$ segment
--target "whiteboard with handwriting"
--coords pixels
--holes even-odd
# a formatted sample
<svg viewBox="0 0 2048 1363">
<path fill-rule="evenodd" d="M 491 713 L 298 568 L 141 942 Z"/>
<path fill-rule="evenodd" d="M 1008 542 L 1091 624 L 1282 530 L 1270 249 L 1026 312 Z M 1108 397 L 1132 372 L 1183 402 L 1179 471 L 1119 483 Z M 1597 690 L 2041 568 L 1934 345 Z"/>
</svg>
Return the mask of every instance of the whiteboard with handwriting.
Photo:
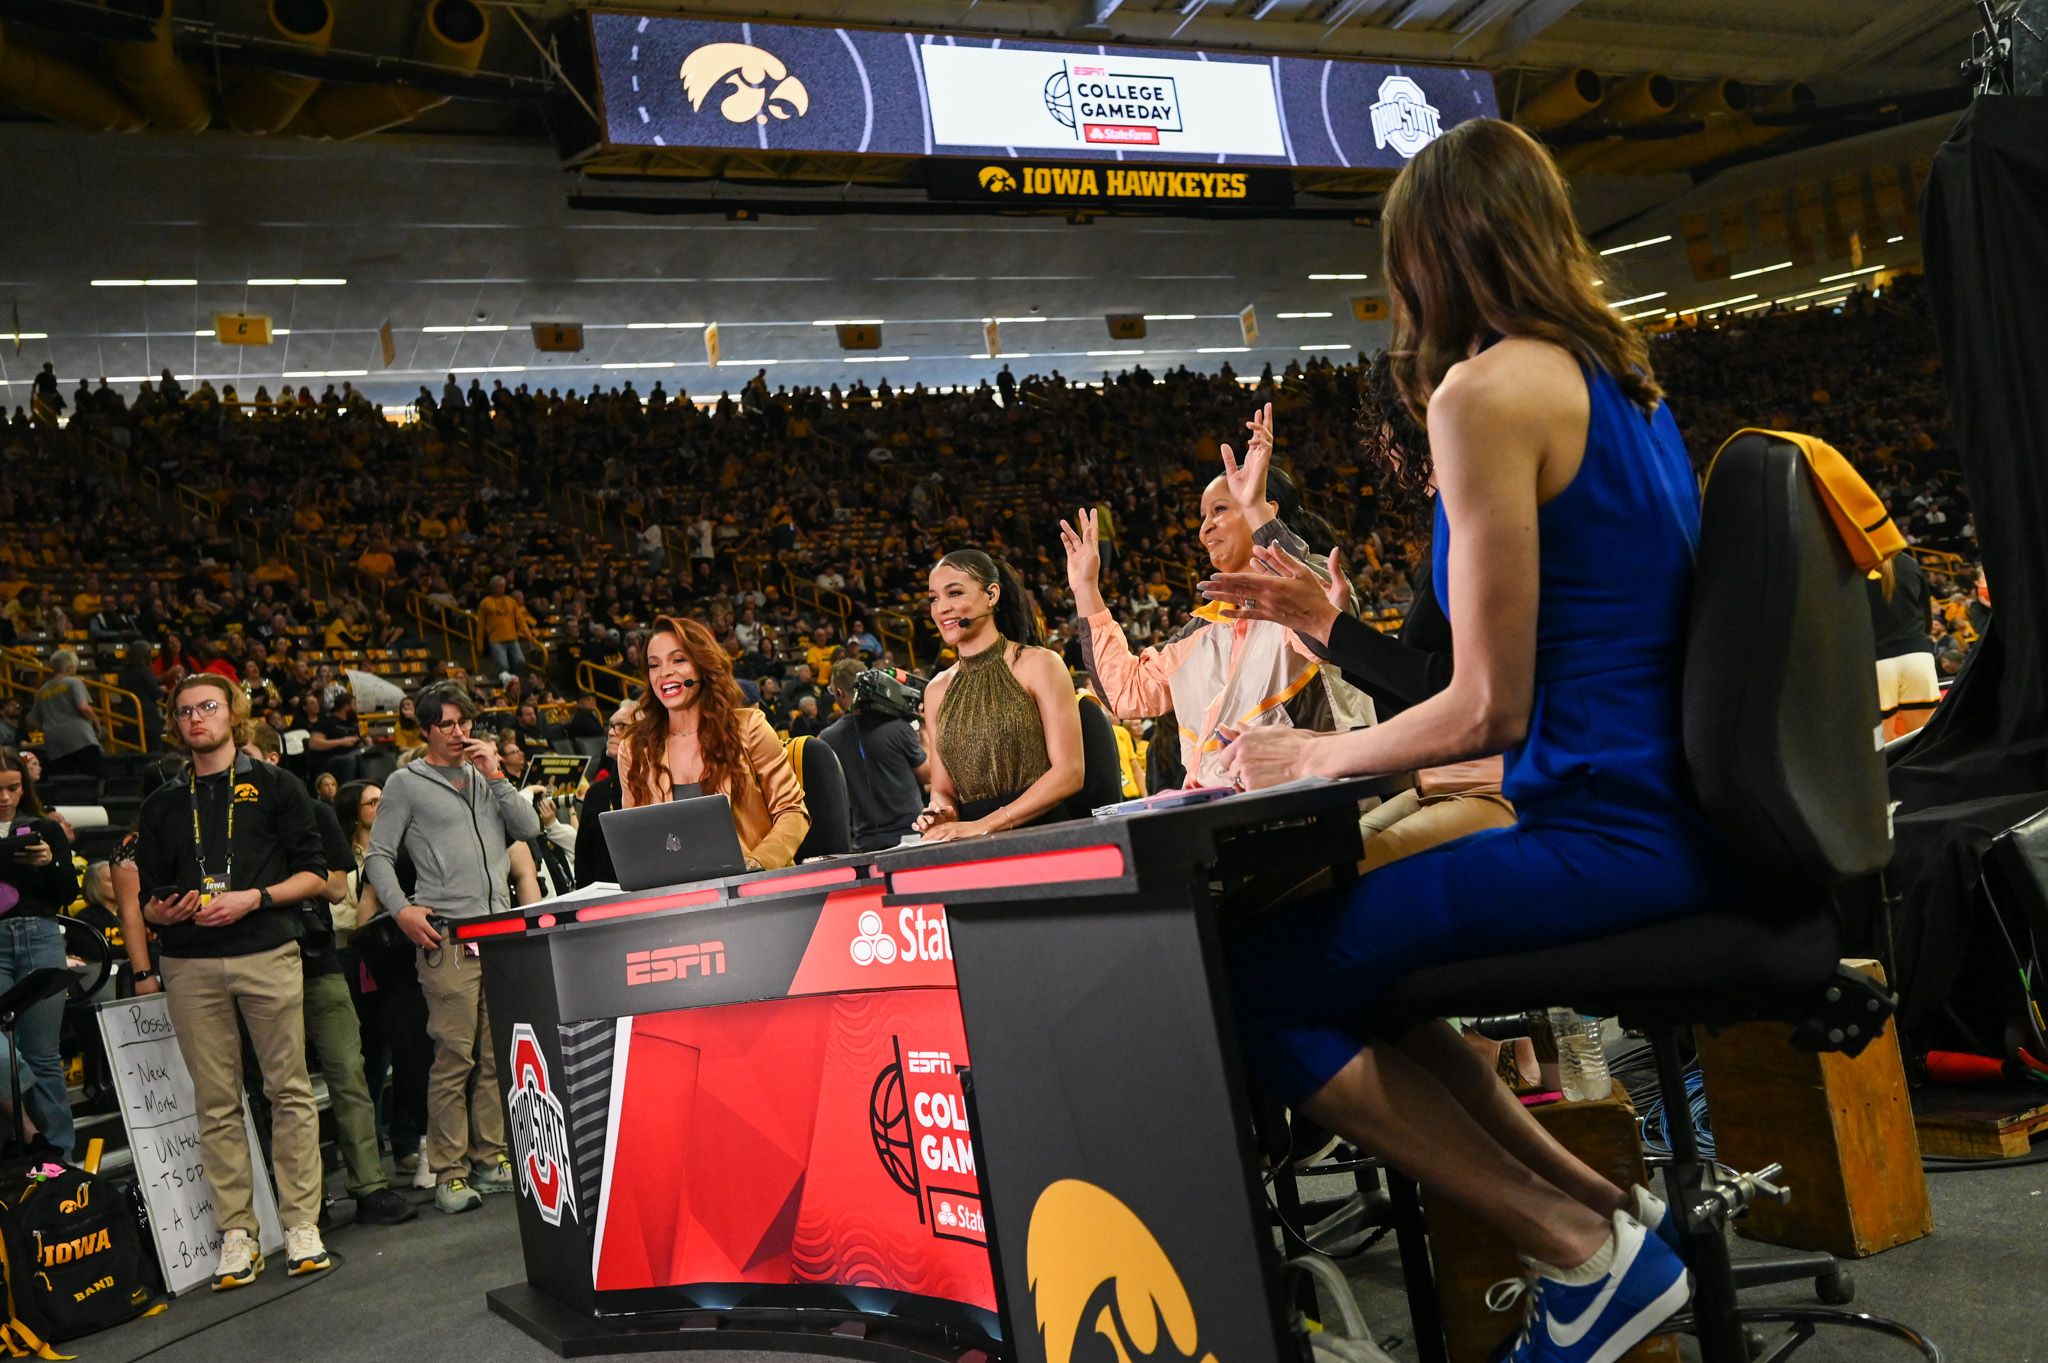
<svg viewBox="0 0 2048 1363">
<path fill-rule="evenodd" d="M 156 1249 L 168 1290 L 175 1295 L 211 1280 L 222 1234 L 215 1221 L 213 1198 L 200 1149 L 198 1112 L 192 1081 L 179 1050 L 165 995 L 159 993 L 101 1004 L 100 1025 L 133 1158 L 135 1176 L 147 1203 Z M 285 1242 L 276 1204 L 245 1097 L 242 1123 L 252 1155 L 254 1198 L 261 1247 L 267 1255 L 279 1252 Z"/>
</svg>

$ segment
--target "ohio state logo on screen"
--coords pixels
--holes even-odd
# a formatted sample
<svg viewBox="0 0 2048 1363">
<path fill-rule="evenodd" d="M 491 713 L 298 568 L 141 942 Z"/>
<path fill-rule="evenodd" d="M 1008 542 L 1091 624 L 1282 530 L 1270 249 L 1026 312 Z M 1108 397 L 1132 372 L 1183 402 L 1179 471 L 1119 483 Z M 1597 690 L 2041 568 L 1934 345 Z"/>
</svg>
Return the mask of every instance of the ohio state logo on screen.
<svg viewBox="0 0 2048 1363">
<path fill-rule="evenodd" d="M 1405 158 L 1411 159 L 1441 133 L 1439 113 L 1430 103 L 1420 85 L 1407 75 L 1393 75 L 1380 82 L 1378 102 L 1370 106 L 1376 147 L 1392 146 Z"/>
<path fill-rule="evenodd" d="M 506 1092 L 514 1163 L 521 1194 L 531 1198 L 544 1220 L 559 1227 L 565 1213 L 574 1220 L 575 1212 L 566 1124 L 562 1102 L 552 1092 L 546 1060 L 532 1026 L 521 1022 L 514 1026 L 511 1050 L 511 1083 Z"/>
</svg>

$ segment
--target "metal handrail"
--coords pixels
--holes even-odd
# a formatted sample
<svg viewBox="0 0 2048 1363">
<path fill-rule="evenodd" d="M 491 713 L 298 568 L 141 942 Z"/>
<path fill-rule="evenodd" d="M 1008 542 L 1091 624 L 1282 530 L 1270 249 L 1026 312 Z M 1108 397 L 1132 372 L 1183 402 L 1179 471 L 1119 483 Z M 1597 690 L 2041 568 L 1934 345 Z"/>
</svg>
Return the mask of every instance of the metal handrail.
<svg viewBox="0 0 2048 1363">
<path fill-rule="evenodd" d="M 84 684 L 105 719 L 103 734 L 106 751 L 113 753 L 144 753 L 148 750 L 143 703 L 135 693 L 91 677 L 80 675 L 78 679 Z M 17 648 L 0 648 L 0 694 L 20 694 L 31 700 L 57 673 L 45 661 L 29 651 Z M 24 680 L 23 673 L 34 679 Z"/>
<path fill-rule="evenodd" d="M 468 659 L 466 666 L 473 670 L 479 665 L 481 657 L 481 625 L 473 613 L 432 599 L 423 593 L 413 592 L 408 603 L 409 612 L 423 632 L 429 629 L 437 630 L 443 637 L 442 652 L 451 659 L 459 661 L 457 644 Z"/>
<path fill-rule="evenodd" d="M 885 607 L 877 609 L 873 614 L 873 628 L 877 638 L 894 654 L 900 647 L 901 666 L 912 671 L 917 667 L 915 621 L 908 613 Z"/>
<path fill-rule="evenodd" d="M 575 676 L 578 692 L 592 695 L 615 708 L 633 697 L 642 687 L 641 679 L 614 668 L 585 660 L 579 662 Z"/>
</svg>

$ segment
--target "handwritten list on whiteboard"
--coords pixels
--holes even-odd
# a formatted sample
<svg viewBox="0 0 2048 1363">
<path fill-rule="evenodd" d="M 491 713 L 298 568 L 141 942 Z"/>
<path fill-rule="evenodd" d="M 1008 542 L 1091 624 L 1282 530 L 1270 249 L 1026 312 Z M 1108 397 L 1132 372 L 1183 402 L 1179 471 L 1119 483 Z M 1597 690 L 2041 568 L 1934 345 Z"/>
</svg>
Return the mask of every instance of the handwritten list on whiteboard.
<svg viewBox="0 0 2048 1363">
<path fill-rule="evenodd" d="M 181 1055 L 165 996 L 160 993 L 102 1004 L 98 1017 L 134 1162 L 135 1177 L 147 1203 L 156 1250 L 168 1288 L 174 1295 L 211 1280 L 222 1236 L 200 1146 L 199 1113 L 191 1078 Z M 284 1238 L 275 1200 L 245 1098 L 241 1119 L 251 1155 L 259 1243 L 267 1255 L 282 1249 Z"/>
</svg>

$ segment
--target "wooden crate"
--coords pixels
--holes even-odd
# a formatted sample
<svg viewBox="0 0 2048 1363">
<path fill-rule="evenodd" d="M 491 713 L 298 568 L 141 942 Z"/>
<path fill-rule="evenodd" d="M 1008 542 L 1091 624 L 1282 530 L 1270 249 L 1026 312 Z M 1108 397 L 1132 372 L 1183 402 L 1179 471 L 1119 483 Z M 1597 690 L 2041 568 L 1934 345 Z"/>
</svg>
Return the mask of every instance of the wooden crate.
<svg viewBox="0 0 2048 1363">
<path fill-rule="evenodd" d="M 2048 1091 L 2036 1086 L 1992 1085 L 1981 1087 L 1927 1087 L 1914 1095 L 1914 1110 L 1921 1147 L 1930 1156 L 1973 1159 L 2008 1158 L 2027 1154 L 2033 1135 L 2048 1129 Z"/>
<path fill-rule="evenodd" d="M 1520 1327 L 1520 1315 L 1489 1312 L 1483 1298 L 1493 1284 L 1522 1274 L 1521 1264 L 1507 1241 L 1483 1223 L 1443 1200 L 1425 1196 L 1431 1251 L 1450 1363 L 1483 1363 L 1497 1346 Z M 1624 1090 L 1617 1084 L 1611 1097 L 1596 1102 L 1554 1103 L 1531 1109 L 1537 1119 L 1571 1151 L 1624 1188 L 1644 1181 L 1637 1118 Z M 1675 1337 L 1665 1336 L 1644 1341 L 1624 1356 L 1625 1363 L 1678 1363 L 1681 1357 Z"/>
<path fill-rule="evenodd" d="M 1773 1162 L 1784 1165 L 1783 1184 L 1793 1191 L 1788 1205 L 1760 1199 L 1735 1225 L 1744 1237 L 1793 1248 L 1825 1251 L 1841 1257 L 1864 1257 L 1929 1234 L 1932 1220 L 1913 1113 L 1895 1032 L 1891 1025 L 1856 1058 L 1795 1050 L 1785 1025 L 1757 1022 L 1697 1037 L 1718 1161 L 1739 1170 L 1757 1170 Z M 1851 962 L 1882 981 L 1882 968 L 1875 961 Z"/>
</svg>

